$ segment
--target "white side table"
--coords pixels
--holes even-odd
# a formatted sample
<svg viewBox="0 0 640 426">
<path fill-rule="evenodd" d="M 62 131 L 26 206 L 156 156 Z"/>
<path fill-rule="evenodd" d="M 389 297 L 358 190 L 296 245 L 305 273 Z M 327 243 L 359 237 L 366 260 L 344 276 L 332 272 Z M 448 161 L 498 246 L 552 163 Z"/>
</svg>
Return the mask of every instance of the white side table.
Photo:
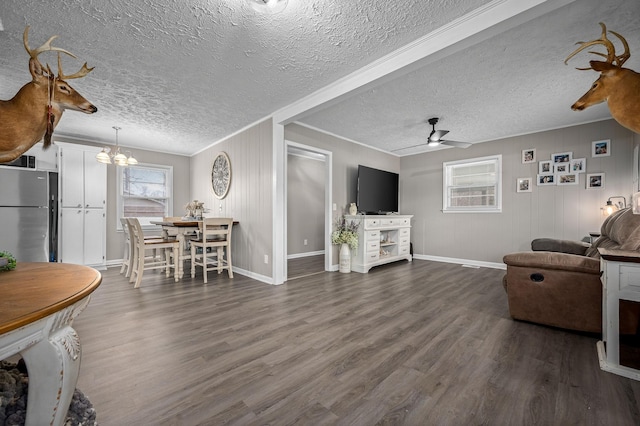
<svg viewBox="0 0 640 426">
<path fill-rule="evenodd" d="M 627 300 L 640 302 L 640 253 L 633 251 L 610 250 L 599 248 L 599 252 L 601 256 L 601 265 L 603 289 L 603 340 L 597 343 L 597 350 L 601 369 L 619 375 L 640 381 L 640 370 L 620 365 L 619 356 L 619 312 L 620 300 Z"/>
</svg>

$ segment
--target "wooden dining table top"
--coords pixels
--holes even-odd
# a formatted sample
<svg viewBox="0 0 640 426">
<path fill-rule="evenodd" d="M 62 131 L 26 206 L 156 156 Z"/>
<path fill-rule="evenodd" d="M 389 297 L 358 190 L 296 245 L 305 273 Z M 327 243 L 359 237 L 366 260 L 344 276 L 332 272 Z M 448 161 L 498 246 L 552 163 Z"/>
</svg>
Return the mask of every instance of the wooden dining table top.
<svg viewBox="0 0 640 426">
<path fill-rule="evenodd" d="M 201 220 L 178 220 L 174 221 L 150 221 L 151 224 L 162 226 L 177 227 L 197 227 L 204 222 Z M 234 220 L 233 223 L 235 225 L 239 224 L 239 221 Z"/>
<path fill-rule="evenodd" d="M 35 262 L 18 262 L 14 270 L 0 272 L 0 335 L 37 321 L 63 309 L 83 299 L 92 293 L 102 283 L 102 277 L 99 271 L 87 266 L 61 263 Z"/>
</svg>

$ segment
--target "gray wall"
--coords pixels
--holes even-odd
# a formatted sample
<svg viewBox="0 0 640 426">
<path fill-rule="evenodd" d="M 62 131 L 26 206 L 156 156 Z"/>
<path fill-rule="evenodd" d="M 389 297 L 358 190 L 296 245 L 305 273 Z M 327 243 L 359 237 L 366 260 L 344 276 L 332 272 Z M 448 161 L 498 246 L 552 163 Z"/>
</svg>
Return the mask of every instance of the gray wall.
<svg viewBox="0 0 640 426">
<path fill-rule="evenodd" d="M 552 237 L 580 241 L 591 231 L 599 231 L 603 218 L 599 209 L 611 195 L 622 195 L 628 198 L 634 192 L 633 173 L 633 157 L 634 135 L 611 119 L 601 122 L 478 144 L 466 149 L 451 148 L 402 158 L 400 170 L 401 212 L 414 215 L 412 234 L 415 254 L 476 261 L 502 263 L 502 257 L 509 252 L 529 250 L 531 240 L 538 237 Z M 443 162 L 484 156 L 502 153 L 503 213 L 442 213 Z M 532 192 L 516 193 L 516 178 L 523 177 L 536 177 L 539 160 L 549 160 L 552 153 L 573 152 L 574 158 L 586 158 L 587 172 L 581 175 L 578 186 L 533 186 Z M 612 146 L 611 157 L 591 158 L 591 141 L 610 138 Z M 601 189 L 585 189 L 586 173 L 605 172 L 605 187 Z M 536 164 L 521 164 L 522 149 L 536 148 Z"/>
<path fill-rule="evenodd" d="M 238 133 L 191 157 L 190 166 L 191 198 L 206 202 L 204 207 L 211 210 L 204 216 L 232 217 L 240 223 L 232 231 L 232 259 L 234 268 L 242 269 L 244 274 L 262 280 L 272 277 L 273 246 L 272 239 L 273 227 L 272 223 L 273 211 L 272 189 L 273 175 L 273 134 L 272 123 L 270 119 Z M 215 198 L 211 185 L 211 169 L 215 156 L 222 151 L 226 152 L 230 159 L 232 175 L 229 191 L 226 197 L 221 200 Z M 264 262 L 264 255 L 268 255 L 268 263 Z"/>
<path fill-rule="evenodd" d="M 189 168 L 190 162 L 189 157 L 152 151 L 141 150 L 136 148 L 131 150 L 138 161 L 142 163 L 173 166 L 173 209 L 174 215 L 180 216 L 184 214 L 183 206 L 189 201 L 190 184 L 189 179 Z M 124 239 L 124 233 L 115 229 L 119 219 L 117 212 L 117 166 L 109 165 L 107 169 L 107 189 L 106 258 L 108 264 L 121 261 L 123 257 Z M 56 136 L 55 140 L 83 145 L 100 146 L 106 145 L 112 147 L 113 143 L 97 143 L 92 141 L 79 140 Z"/>
<path fill-rule="evenodd" d="M 358 144 L 293 123 L 285 126 L 285 139 L 294 142 L 322 149 L 333 153 L 332 186 L 332 198 L 337 207 L 333 214 L 332 223 L 342 215 L 348 213 L 349 204 L 356 201 L 357 183 L 357 169 L 359 164 L 394 172 L 400 173 L 400 158 L 396 156 Z M 338 250 L 333 250 L 332 266 L 338 263 Z"/>
<path fill-rule="evenodd" d="M 295 154 L 288 154 L 287 159 L 287 255 L 296 255 L 324 251 L 325 246 L 324 235 L 324 224 L 325 162 L 317 159 L 308 158 Z M 306 238 L 307 245 L 303 244 Z"/>
</svg>

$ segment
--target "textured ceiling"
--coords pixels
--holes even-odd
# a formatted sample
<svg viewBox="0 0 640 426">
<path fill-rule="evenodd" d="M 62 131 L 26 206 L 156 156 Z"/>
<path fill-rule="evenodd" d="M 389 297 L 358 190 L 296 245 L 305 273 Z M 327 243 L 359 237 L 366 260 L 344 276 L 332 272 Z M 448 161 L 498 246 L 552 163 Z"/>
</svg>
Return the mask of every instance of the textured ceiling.
<svg viewBox="0 0 640 426">
<path fill-rule="evenodd" d="M 73 80 L 72 86 L 98 107 L 96 115 L 67 111 L 56 129 L 56 134 L 114 143 L 113 125 L 121 126 L 120 145 L 190 155 L 351 73 L 486 4 L 489 0 L 370 0 L 366 1 L 290 0 L 286 10 L 276 15 L 260 15 L 243 0 L 60 0 L 48 2 L 33 0 L 2 0 L 0 14 L 4 30 L 0 35 L 0 99 L 9 99 L 30 79 L 27 55 L 22 46 L 22 31 L 30 24 L 30 45 L 37 46 L 54 34 L 61 36 L 53 43 L 78 55 L 78 60 L 63 58 L 66 73 L 74 72 L 85 61 L 96 69 L 83 79 Z M 580 72 L 561 63 L 576 41 L 599 37 L 598 20 L 628 37 L 633 54 L 628 67 L 638 69 L 640 54 L 640 2 L 619 0 L 582 0 L 447 57 L 302 118 L 298 121 L 387 151 L 421 142 L 430 128 L 421 122 L 431 116 L 443 117 L 438 127 L 450 130 L 449 139 L 476 142 L 609 117 L 606 105 L 577 113 L 567 108 L 597 78 L 594 72 Z M 53 65 L 56 57 L 47 52 L 41 59 Z M 570 65 L 585 65 L 583 56 Z"/>
</svg>

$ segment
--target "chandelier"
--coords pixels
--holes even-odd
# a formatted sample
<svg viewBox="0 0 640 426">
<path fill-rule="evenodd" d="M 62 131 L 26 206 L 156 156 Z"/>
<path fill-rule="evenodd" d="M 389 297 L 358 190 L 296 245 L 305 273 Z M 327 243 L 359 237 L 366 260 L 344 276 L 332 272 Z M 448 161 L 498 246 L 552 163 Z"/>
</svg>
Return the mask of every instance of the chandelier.
<svg viewBox="0 0 640 426">
<path fill-rule="evenodd" d="M 118 142 L 118 131 L 122 129 L 116 125 L 112 127 L 116 132 L 116 139 L 115 150 L 105 146 L 100 153 L 96 154 L 96 160 L 101 163 L 108 164 L 115 164 L 119 166 L 125 166 L 138 164 L 138 162 L 133 156 L 130 151 L 125 151 L 129 153 L 129 157 L 128 157 L 120 151 L 120 148 Z"/>
</svg>

